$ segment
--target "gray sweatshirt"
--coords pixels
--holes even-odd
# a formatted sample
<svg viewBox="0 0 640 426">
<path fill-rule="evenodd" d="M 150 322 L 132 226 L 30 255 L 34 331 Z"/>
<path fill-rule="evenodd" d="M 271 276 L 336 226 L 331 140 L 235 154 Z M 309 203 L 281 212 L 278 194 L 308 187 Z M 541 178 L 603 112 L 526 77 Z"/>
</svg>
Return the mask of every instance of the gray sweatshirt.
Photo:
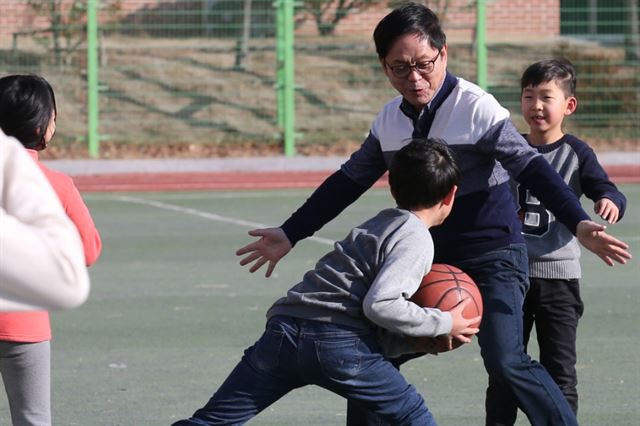
<svg viewBox="0 0 640 426">
<path fill-rule="evenodd" d="M 353 229 L 344 240 L 335 243 L 334 249 L 319 260 L 314 269 L 305 273 L 303 280 L 290 289 L 286 296 L 276 301 L 267 314 L 268 319 L 278 314 L 313 320 L 330 322 L 363 329 L 381 327 L 392 333 L 413 336 L 436 336 L 450 333 L 452 326 L 451 314 L 436 309 L 422 308 L 408 300 L 418 288 L 424 275 L 430 270 L 433 257 L 433 243 L 427 226 L 410 211 L 395 208 L 383 210 L 371 219 Z"/>
<path fill-rule="evenodd" d="M 516 199 L 518 203 L 519 215 L 523 222 L 523 230 L 529 255 L 530 273 L 531 278 L 558 279 L 581 279 L 580 248 L 578 241 L 565 225 L 557 221 L 555 217 L 540 201 L 521 186 L 516 186 Z M 567 134 L 552 144 L 533 147 L 541 154 L 560 175 L 579 198 L 584 194 L 595 203 L 604 198 L 610 199 L 618 207 L 620 220 L 623 216 L 626 208 L 626 198 L 610 180 L 593 151 L 586 143 L 572 135 Z"/>
</svg>

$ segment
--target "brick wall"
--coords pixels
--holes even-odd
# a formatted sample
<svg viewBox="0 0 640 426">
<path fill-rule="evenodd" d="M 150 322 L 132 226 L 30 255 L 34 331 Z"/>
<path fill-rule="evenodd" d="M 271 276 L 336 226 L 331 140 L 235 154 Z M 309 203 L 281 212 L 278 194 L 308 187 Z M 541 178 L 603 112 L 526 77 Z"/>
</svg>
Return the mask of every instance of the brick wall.
<svg viewBox="0 0 640 426">
<path fill-rule="evenodd" d="M 38 16 L 28 4 L 23 0 L 0 0 L 0 49 L 10 47 L 12 37 L 15 32 L 36 30 L 46 28 L 49 24 L 48 20 L 41 16 Z M 161 0 L 121 0 L 119 3 L 122 16 L 140 9 L 147 7 L 151 8 L 157 4 L 164 2 Z M 63 7 L 67 7 L 73 2 L 70 0 L 62 0 Z M 108 2 L 103 0 L 97 0 L 102 7 Z"/>
<path fill-rule="evenodd" d="M 541 0 L 535 3 L 528 0 L 494 0 L 487 3 L 486 15 L 487 19 L 487 29 L 489 40 L 493 36 L 499 38 L 510 35 L 519 37 L 536 36 L 556 36 L 560 34 L 560 0 Z M 383 7 L 372 7 L 367 10 L 347 17 L 339 24 L 336 33 L 341 35 L 356 34 L 370 34 L 380 19 L 391 10 Z M 464 8 L 468 1 L 460 0 L 451 0 L 449 8 L 444 19 L 444 26 L 447 36 L 475 28 L 475 8 Z M 316 34 L 315 25 L 310 17 L 305 24 L 297 32 L 306 34 Z"/>
<path fill-rule="evenodd" d="M 510 35 L 522 37 L 533 36 L 554 36 L 559 34 L 560 24 L 560 0 L 541 0 L 535 3 L 528 0 L 495 0 L 487 3 L 488 37 L 501 37 Z M 14 32 L 42 28 L 46 25 L 46 20 L 36 16 L 28 5 L 22 0 L 0 0 L 0 48 L 6 48 Z M 337 35 L 362 34 L 370 35 L 376 24 L 390 9 L 382 7 L 373 7 L 368 10 L 353 14 L 341 21 L 336 30 Z M 462 27 L 472 28 L 475 24 L 475 10 L 460 10 L 460 6 L 467 2 L 463 0 L 451 0 L 451 5 L 446 17 L 445 26 L 448 35 L 452 35 Z M 167 3 L 160 0 L 120 0 L 122 15 L 144 8 L 152 9 L 157 3 Z M 309 18 L 298 30 L 299 34 L 317 34 L 313 20 Z"/>
<path fill-rule="evenodd" d="M 560 0 L 541 0 L 536 2 L 532 2 L 528 0 L 499 0 L 501 1 L 488 2 L 487 12 L 488 28 L 487 30 L 489 34 L 500 35 L 506 35 L 511 34 L 521 36 L 531 35 L 540 36 L 554 36 L 560 34 Z"/>
<path fill-rule="evenodd" d="M 2 40 L 0 47 L 6 46 L 5 41 L 11 42 L 12 34 L 15 32 L 45 27 L 46 21 L 36 16 L 24 1 L 14 0 L 0 0 L 0 40 Z"/>
</svg>

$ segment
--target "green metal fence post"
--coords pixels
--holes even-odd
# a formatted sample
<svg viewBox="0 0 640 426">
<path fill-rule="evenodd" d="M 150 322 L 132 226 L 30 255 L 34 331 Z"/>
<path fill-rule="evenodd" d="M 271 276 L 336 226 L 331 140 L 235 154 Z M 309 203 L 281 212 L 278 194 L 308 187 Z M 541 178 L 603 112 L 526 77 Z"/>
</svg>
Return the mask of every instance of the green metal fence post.
<svg viewBox="0 0 640 426">
<path fill-rule="evenodd" d="M 284 106 L 284 152 L 285 156 L 293 156 L 295 153 L 295 82 L 294 63 L 295 59 L 294 54 L 294 0 L 283 0 L 283 25 L 284 33 L 283 40 L 284 44 L 283 48 L 284 58 L 283 70 L 284 76 L 283 100 Z"/>
<path fill-rule="evenodd" d="M 283 94 L 284 82 L 284 58 L 283 23 L 283 13 L 284 9 L 282 0 L 276 0 L 273 4 L 276 9 L 276 83 L 275 87 L 276 91 L 277 125 L 281 132 L 284 127 L 284 98 Z"/>
<path fill-rule="evenodd" d="M 486 34 L 486 4 L 485 0 L 477 0 L 476 5 L 476 83 L 485 90 L 488 90 L 487 73 L 487 57 Z"/>
<path fill-rule="evenodd" d="M 99 110 L 98 87 L 98 33 L 97 4 L 98 0 L 88 0 L 87 5 L 87 105 L 88 109 L 87 118 L 87 130 L 88 150 L 90 157 L 95 158 L 99 156 Z"/>
</svg>

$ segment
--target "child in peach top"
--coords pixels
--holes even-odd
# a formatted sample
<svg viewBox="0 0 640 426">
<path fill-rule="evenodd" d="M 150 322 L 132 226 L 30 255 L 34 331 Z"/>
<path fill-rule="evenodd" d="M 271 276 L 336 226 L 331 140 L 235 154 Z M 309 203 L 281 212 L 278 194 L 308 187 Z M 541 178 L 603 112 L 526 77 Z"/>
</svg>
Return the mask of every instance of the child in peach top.
<svg viewBox="0 0 640 426">
<path fill-rule="evenodd" d="M 77 228 L 82 241 L 87 266 L 93 264 L 101 253 L 101 239 L 89 212 L 71 178 L 61 173 L 49 169 L 38 161 L 38 151 L 45 149 L 55 134 L 55 124 L 57 113 L 54 92 L 49 83 L 42 77 L 30 75 L 12 75 L 0 79 L 0 127 L 6 134 L 19 140 L 40 168 L 55 191 L 65 211 Z M 0 313 L 0 369 L 8 397 L 13 424 L 28 425 L 51 425 L 50 390 L 50 346 L 51 332 L 48 312 L 44 311 Z"/>
</svg>

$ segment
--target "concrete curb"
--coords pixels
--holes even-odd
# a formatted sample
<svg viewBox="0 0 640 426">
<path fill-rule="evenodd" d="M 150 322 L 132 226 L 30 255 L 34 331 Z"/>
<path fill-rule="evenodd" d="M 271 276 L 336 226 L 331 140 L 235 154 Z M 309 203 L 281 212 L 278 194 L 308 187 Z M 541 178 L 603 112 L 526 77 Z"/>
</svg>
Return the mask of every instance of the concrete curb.
<svg viewBox="0 0 640 426">
<path fill-rule="evenodd" d="M 133 173 L 193 173 L 204 172 L 208 173 L 227 172 L 312 171 L 327 171 L 336 169 L 349 157 L 289 157 L 239 157 L 196 159 L 141 159 L 123 160 L 119 159 L 109 160 L 54 160 L 42 161 L 50 168 L 73 176 Z"/>
<path fill-rule="evenodd" d="M 293 157 L 273 156 L 271 157 L 238 157 L 195 159 L 135 159 L 129 160 L 117 159 L 109 160 L 105 159 L 91 160 L 43 160 L 45 164 L 52 169 L 74 176 L 87 175 L 105 175 L 129 173 L 192 173 L 196 172 L 211 173 L 221 172 L 316 171 L 334 171 L 349 158 L 345 156 L 299 156 Z M 638 152 L 609 152 L 597 154 L 599 161 L 605 166 L 640 166 L 640 151 Z"/>
</svg>

